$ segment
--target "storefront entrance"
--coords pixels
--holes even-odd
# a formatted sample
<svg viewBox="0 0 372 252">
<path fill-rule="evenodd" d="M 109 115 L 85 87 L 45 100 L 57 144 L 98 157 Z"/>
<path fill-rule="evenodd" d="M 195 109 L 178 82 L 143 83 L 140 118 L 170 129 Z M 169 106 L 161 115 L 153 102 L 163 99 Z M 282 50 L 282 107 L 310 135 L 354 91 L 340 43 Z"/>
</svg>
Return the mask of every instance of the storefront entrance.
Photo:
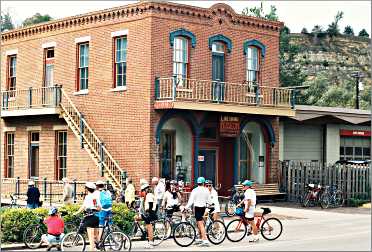
<svg viewBox="0 0 372 252">
<path fill-rule="evenodd" d="M 199 152 L 198 161 L 199 159 L 199 176 L 202 176 L 214 182 L 216 181 L 217 173 L 218 169 L 217 166 L 218 156 L 217 149 L 201 149 Z"/>
</svg>

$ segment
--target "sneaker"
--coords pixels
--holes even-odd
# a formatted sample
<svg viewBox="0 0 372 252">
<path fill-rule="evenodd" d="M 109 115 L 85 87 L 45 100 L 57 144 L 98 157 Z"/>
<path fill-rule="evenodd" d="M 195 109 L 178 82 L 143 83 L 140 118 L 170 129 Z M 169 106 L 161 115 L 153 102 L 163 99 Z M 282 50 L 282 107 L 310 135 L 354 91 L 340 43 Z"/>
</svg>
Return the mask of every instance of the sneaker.
<svg viewBox="0 0 372 252">
<path fill-rule="evenodd" d="M 200 245 L 202 247 L 209 247 L 210 245 L 209 241 L 205 240 L 203 240 Z"/>
<path fill-rule="evenodd" d="M 250 243 L 254 243 L 259 241 L 259 239 L 258 235 L 256 236 L 252 235 L 252 237 L 249 241 Z"/>
<path fill-rule="evenodd" d="M 145 244 L 144 248 L 147 249 L 152 249 L 155 247 L 149 242 Z"/>
<path fill-rule="evenodd" d="M 202 242 L 202 240 L 200 239 L 195 239 L 194 244 L 197 245 L 201 244 Z"/>
</svg>

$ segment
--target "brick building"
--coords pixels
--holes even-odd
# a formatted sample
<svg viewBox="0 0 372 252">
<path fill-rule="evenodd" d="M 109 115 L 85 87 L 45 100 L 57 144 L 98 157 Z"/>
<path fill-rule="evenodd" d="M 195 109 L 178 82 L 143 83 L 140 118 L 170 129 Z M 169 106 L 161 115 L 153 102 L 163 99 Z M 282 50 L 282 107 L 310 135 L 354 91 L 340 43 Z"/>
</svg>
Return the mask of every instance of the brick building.
<svg viewBox="0 0 372 252">
<path fill-rule="evenodd" d="M 275 182 L 277 174 L 279 127 L 279 116 L 294 116 L 291 91 L 279 87 L 279 30 L 284 24 L 238 14 L 227 4 L 216 4 L 207 9 L 174 3 L 142 1 L 138 3 L 75 16 L 2 33 L 1 62 L 1 76 L 2 98 L 1 122 L 3 138 L 1 161 L 3 177 L 42 177 L 59 180 L 65 176 L 82 180 L 96 179 L 102 175 L 110 178 L 120 187 L 124 170 L 137 182 L 142 178 L 149 178 L 154 175 L 172 178 L 182 178 L 191 183 L 201 174 L 226 188 L 239 181 L 248 177 L 260 183 Z"/>
</svg>

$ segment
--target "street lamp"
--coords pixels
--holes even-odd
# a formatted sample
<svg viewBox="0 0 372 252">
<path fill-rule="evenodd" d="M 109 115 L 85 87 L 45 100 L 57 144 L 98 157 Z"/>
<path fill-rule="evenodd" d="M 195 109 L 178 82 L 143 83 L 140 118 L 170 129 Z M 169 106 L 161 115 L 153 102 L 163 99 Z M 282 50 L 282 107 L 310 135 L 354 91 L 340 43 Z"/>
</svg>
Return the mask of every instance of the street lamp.
<svg viewBox="0 0 372 252">
<path fill-rule="evenodd" d="M 364 75 L 363 73 L 358 71 L 359 72 L 353 72 L 350 76 L 356 79 L 356 99 L 355 108 L 358 109 L 359 109 L 359 91 L 363 91 L 364 89 L 361 79 L 365 76 Z"/>
</svg>

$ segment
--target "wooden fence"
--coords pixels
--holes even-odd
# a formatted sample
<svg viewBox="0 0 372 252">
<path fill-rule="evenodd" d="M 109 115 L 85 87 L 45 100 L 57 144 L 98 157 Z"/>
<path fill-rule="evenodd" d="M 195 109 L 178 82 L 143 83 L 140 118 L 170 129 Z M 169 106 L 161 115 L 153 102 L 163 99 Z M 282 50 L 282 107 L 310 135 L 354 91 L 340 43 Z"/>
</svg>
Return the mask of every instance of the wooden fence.
<svg viewBox="0 0 372 252">
<path fill-rule="evenodd" d="M 333 165 L 323 165 L 317 162 L 297 161 L 285 161 L 281 163 L 280 186 L 281 190 L 287 193 L 287 197 L 289 201 L 300 201 L 306 189 L 306 186 L 310 183 L 319 184 L 323 186 L 332 185 L 337 185 L 337 187 L 343 191 L 345 200 L 353 198 L 366 199 L 370 199 L 371 195 L 370 178 L 370 165 L 349 165 L 351 164 L 343 165 L 339 164 Z"/>
</svg>

